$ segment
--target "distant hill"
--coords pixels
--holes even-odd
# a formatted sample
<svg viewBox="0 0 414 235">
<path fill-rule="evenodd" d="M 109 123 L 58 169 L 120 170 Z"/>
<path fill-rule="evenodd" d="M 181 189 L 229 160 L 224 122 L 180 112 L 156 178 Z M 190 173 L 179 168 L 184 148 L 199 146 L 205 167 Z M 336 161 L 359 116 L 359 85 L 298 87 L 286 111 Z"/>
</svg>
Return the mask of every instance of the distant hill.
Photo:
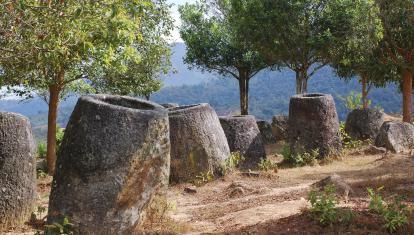
<svg viewBox="0 0 414 235">
<path fill-rule="evenodd" d="M 230 78 L 222 78 L 220 79 L 213 79 L 197 85 L 176 87 L 167 87 L 152 96 L 152 100 L 161 103 L 175 102 L 182 105 L 186 104 L 201 103 L 210 103 L 220 115 L 225 115 L 231 113 L 237 113 L 239 110 L 239 94 L 237 80 Z M 295 86 L 294 73 L 287 71 L 278 72 L 270 71 L 263 71 L 251 80 L 250 87 L 250 113 L 261 119 L 270 120 L 274 114 L 288 114 L 289 99 L 295 92 Z M 359 84 L 355 79 L 348 82 L 341 80 L 335 76 L 330 68 L 326 67 L 313 76 L 309 82 L 309 92 L 319 92 L 332 94 L 335 100 L 339 116 L 341 120 L 345 119 L 348 112 L 341 97 L 345 97 L 352 91 L 358 92 L 361 88 Z M 387 112 L 393 113 L 401 111 L 401 96 L 396 85 L 390 84 L 385 88 L 376 88 L 371 91 L 370 96 L 373 106 L 379 106 Z"/>
<path fill-rule="evenodd" d="M 239 112 L 239 94 L 237 82 L 234 78 L 223 78 L 215 74 L 203 73 L 199 70 L 189 70 L 182 60 L 185 54 L 185 44 L 179 43 L 173 46 L 172 65 L 178 71 L 163 77 L 165 87 L 159 92 L 151 96 L 151 100 L 161 103 L 173 102 L 181 105 L 199 103 L 210 103 L 216 110 L 219 115 L 223 115 Z M 250 87 L 250 113 L 261 119 L 270 120 L 273 115 L 280 114 L 287 114 L 290 97 L 295 93 L 294 73 L 285 70 L 280 72 L 270 71 L 263 71 L 251 80 Z M 326 67 L 318 72 L 309 82 L 310 92 L 330 93 L 334 96 L 341 121 L 345 119 L 347 111 L 340 97 L 348 95 L 352 91 L 360 91 L 360 86 L 356 80 L 345 82 L 335 76 L 330 68 Z M 15 112 L 28 116 L 31 120 L 36 138 L 41 139 L 45 138 L 47 119 L 47 104 L 39 98 L 29 100 L 22 101 L 14 100 L 0 100 L 0 110 Z M 373 106 L 381 106 L 387 112 L 395 113 L 401 111 L 401 96 L 396 85 L 391 84 L 384 88 L 371 90 L 370 97 L 373 101 Z M 58 122 L 62 127 L 66 125 L 77 99 L 76 97 L 70 97 L 60 105 Z"/>
</svg>

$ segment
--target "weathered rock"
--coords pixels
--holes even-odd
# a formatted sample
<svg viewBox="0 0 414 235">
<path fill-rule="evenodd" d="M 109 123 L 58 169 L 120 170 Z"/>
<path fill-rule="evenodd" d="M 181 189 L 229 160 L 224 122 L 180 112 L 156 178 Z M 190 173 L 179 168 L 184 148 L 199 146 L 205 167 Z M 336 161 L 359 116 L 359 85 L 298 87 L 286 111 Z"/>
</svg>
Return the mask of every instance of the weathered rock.
<svg viewBox="0 0 414 235">
<path fill-rule="evenodd" d="M 390 121 L 384 123 L 381 128 L 379 133 L 375 141 L 375 145 L 378 147 L 385 147 L 386 149 L 396 153 L 407 151 L 414 149 L 414 126 L 409 123 L 398 121 Z"/>
<path fill-rule="evenodd" d="M 270 123 L 264 120 L 258 120 L 257 123 L 259 129 L 263 140 L 265 144 L 272 144 L 276 143 L 276 139 L 273 135 L 272 131 L 272 127 Z"/>
<path fill-rule="evenodd" d="M 179 104 L 175 103 L 164 103 L 166 104 L 161 104 L 162 107 L 163 105 L 163 107 L 168 109 L 171 108 L 175 108 L 179 107 Z"/>
<path fill-rule="evenodd" d="M 377 109 L 355 109 L 349 113 L 346 122 L 345 126 L 345 130 L 351 138 L 356 139 L 362 140 L 371 139 L 375 139 L 378 134 L 381 127 L 384 121 L 384 114 L 381 110 Z"/>
<path fill-rule="evenodd" d="M 331 95 L 315 93 L 313 94 L 305 94 L 293 96 L 290 101 L 289 114 L 289 142 L 292 154 L 300 154 L 304 152 L 311 152 L 312 150 L 319 149 L 320 157 L 322 158 L 333 155 L 339 154 L 341 150 L 341 144 L 339 128 L 339 122 L 334 101 Z"/>
<path fill-rule="evenodd" d="M 193 181 L 202 174 L 211 173 L 217 176 L 222 174 L 226 159 L 230 156 L 230 152 L 224 132 L 221 126 L 216 112 L 207 104 L 199 104 L 197 105 L 184 106 L 170 109 L 169 115 L 171 147 L 171 172 L 170 181 L 175 182 L 188 182 Z"/>
<path fill-rule="evenodd" d="M 281 115 L 277 115 L 272 118 L 272 132 L 277 141 L 283 140 L 287 140 L 288 138 L 288 116 Z"/>
<path fill-rule="evenodd" d="M 378 147 L 371 145 L 369 145 L 364 151 L 363 153 L 366 155 L 373 155 L 382 154 L 386 153 L 386 149 L 382 147 Z"/>
<path fill-rule="evenodd" d="M 184 190 L 184 192 L 191 194 L 193 194 L 197 193 L 197 188 L 194 186 L 188 186 L 190 187 L 185 187 Z"/>
<path fill-rule="evenodd" d="M 335 188 L 337 193 L 342 194 L 345 198 L 347 200 L 350 193 L 354 193 L 354 192 L 350 186 L 350 185 L 345 182 L 342 177 L 335 173 L 330 176 L 323 179 L 313 184 L 312 186 L 317 188 L 320 190 L 324 190 L 325 187 L 331 185 L 333 185 Z"/>
<path fill-rule="evenodd" d="M 30 218 L 31 213 L 33 210 L 36 197 L 36 165 L 35 160 L 36 152 L 30 123 L 28 119 L 18 114 L 4 112 L 0 112 L 0 232 L 6 230 L 10 227 L 16 227 L 21 225 Z"/>
<path fill-rule="evenodd" d="M 220 122 L 222 126 L 228 142 L 231 152 L 239 152 L 245 159 L 240 166 L 243 168 L 256 168 L 262 159 L 265 159 L 266 157 L 265 149 L 261 134 L 255 120 L 254 116 L 248 115 L 243 116 L 230 116 L 220 117 Z"/>
<path fill-rule="evenodd" d="M 121 96 L 96 95 L 80 97 L 70 118 L 58 156 L 49 204 L 48 223 L 61 222 L 63 216 L 67 216 L 74 225 L 74 234 L 133 234 L 143 221 L 146 211 L 153 200 L 165 195 L 168 184 L 170 156 L 169 127 L 167 110 L 157 104 L 142 100 Z"/>
</svg>

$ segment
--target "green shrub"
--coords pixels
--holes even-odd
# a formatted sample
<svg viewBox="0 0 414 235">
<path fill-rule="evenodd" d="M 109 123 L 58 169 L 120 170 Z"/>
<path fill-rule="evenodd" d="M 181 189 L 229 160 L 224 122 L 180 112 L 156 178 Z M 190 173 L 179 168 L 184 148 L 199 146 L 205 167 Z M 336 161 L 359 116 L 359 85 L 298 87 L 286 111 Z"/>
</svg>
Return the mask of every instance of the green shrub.
<svg viewBox="0 0 414 235">
<path fill-rule="evenodd" d="M 320 156 L 319 149 L 315 149 L 310 152 L 305 152 L 301 154 L 297 154 L 295 155 L 291 153 L 289 146 L 285 145 L 282 150 L 282 155 L 284 159 L 284 163 L 285 163 L 292 166 L 299 167 L 305 166 L 308 165 L 314 165 L 317 160 Z"/>
<path fill-rule="evenodd" d="M 383 188 L 382 186 L 376 190 L 369 188 L 367 189 L 370 200 L 369 209 L 378 214 L 382 216 L 384 220 L 384 226 L 388 231 L 392 233 L 396 231 L 405 225 L 409 222 L 408 218 L 410 211 L 406 205 L 402 203 L 403 197 L 399 196 L 395 197 L 392 203 L 386 203 L 380 194 L 380 192 Z"/>
<path fill-rule="evenodd" d="M 342 122 L 340 124 L 340 135 L 343 147 L 346 149 L 352 149 L 360 147 L 363 145 L 363 141 L 354 139 L 347 134 L 345 130 L 345 124 L 346 123 Z"/>
<path fill-rule="evenodd" d="M 362 108 L 363 108 L 362 95 L 362 93 L 356 93 L 353 91 L 351 91 L 349 95 L 345 97 L 340 97 L 345 104 L 345 107 L 349 110 L 351 111 L 355 109 Z M 372 104 L 371 100 L 368 100 L 368 107 Z"/>
<path fill-rule="evenodd" d="M 258 165 L 259 170 L 263 171 L 268 172 L 268 171 L 277 170 L 278 167 L 276 163 L 274 163 L 268 159 L 265 159 L 263 157 Z"/>
<path fill-rule="evenodd" d="M 60 126 L 57 125 L 56 132 L 56 151 L 57 153 L 59 149 L 63 139 L 64 135 L 64 133 L 65 129 L 60 127 Z"/>
<path fill-rule="evenodd" d="M 214 179 L 215 178 L 213 173 L 211 171 L 207 171 L 209 172 L 201 173 L 201 174 L 196 176 L 194 182 L 193 180 L 194 185 L 199 186 L 201 186 L 209 182 L 212 182 Z"/>
<path fill-rule="evenodd" d="M 346 224 L 350 224 L 354 220 L 355 216 L 353 212 L 349 210 L 345 210 L 337 207 L 338 205 L 338 200 L 336 196 L 336 190 L 334 185 L 327 185 L 323 192 L 313 191 L 309 193 L 308 199 L 311 204 L 310 212 L 312 218 L 316 220 L 323 225 L 331 225 L 337 223 Z"/>
<path fill-rule="evenodd" d="M 45 158 L 46 156 L 47 149 L 46 147 L 46 143 L 43 141 L 42 141 L 38 143 L 37 150 L 37 157 L 40 158 Z"/>
<path fill-rule="evenodd" d="M 45 226 L 45 235 L 69 235 L 74 234 L 72 230 L 73 230 L 73 225 L 74 224 L 70 223 L 68 216 L 64 216 L 61 222 L 56 222 L 52 224 L 46 225 Z"/>
</svg>

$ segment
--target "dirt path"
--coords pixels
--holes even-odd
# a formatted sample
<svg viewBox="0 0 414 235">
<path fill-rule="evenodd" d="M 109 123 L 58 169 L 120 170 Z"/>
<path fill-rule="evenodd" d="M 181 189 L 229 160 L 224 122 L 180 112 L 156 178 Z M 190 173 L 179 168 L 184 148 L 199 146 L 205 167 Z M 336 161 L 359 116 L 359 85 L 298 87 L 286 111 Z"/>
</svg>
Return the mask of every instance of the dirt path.
<svg viewBox="0 0 414 235">
<path fill-rule="evenodd" d="M 246 227 L 250 227 L 272 221 L 276 221 L 299 213 L 304 208 L 309 206 L 306 199 L 310 185 L 334 173 L 339 174 L 351 185 L 355 192 L 351 197 L 347 204 L 341 204 L 350 207 L 368 203 L 366 192 L 367 187 L 376 187 L 385 186 L 390 194 L 397 192 L 408 196 L 407 201 L 414 202 L 414 191 L 409 189 L 414 187 L 414 157 L 406 155 L 392 155 L 385 157 L 381 154 L 370 155 L 365 153 L 366 149 L 363 148 L 327 165 L 287 169 L 279 169 L 277 173 L 273 173 L 258 177 L 245 177 L 236 172 L 218 181 L 212 182 L 197 188 L 197 192 L 193 194 L 185 192 L 184 188 L 191 185 L 178 185 L 171 187 L 168 197 L 169 201 L 175 203 L 176 209 L 169 214 L 174 221 L 186 224 L 191 228 L 187 234 L 216 233 L 230 233 Z M 273 154 L 272 149 L 277 151 L 278 146 L 271 146 L 269 155 L 275 160 L 279 160 Z"/>
</svg>

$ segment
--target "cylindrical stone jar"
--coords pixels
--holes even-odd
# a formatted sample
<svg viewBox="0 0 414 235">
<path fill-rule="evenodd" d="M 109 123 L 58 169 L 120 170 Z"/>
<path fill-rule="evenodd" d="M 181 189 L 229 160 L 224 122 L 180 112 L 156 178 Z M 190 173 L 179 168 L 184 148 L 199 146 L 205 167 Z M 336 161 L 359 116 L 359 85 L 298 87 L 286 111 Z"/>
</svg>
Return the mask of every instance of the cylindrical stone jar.
<svg viewBox="0 0 414 235">
<path fill-rule="evenodd" d="M 29 219 L 34 207 L 36 199 L 36 166 L 35 162 L 36 154 L 35 146 L 30 121 L 25 117 L 18 114 L 6 112 L 0 112 L 0 233 L 11 227 L 17 227 L 24 224 Z"/>
<path fill-rule="evenodd" d="M 261 160 L 266 158 L 265 148 L 263 140 L 260 131 L 258 127 L 254 116 L 248 115 L 242 115 L 238 116 L 226 116 L 220 117 L 220 121 L 226 136 L 231 152 L 238 152 L 245 158 L 241 166 L 243 168 L 248 168 L 252 169 L 257 167 Z"/>
<path fill-rule="evenodd" d="M 143 221 L 147 209 L 155 198 L 165 196 L 168 184 L 170 157 L 169 126 L 167 110 L 155 103 L 123 96 L 97 95 L 80 97 L 70 118 L 58 156 L 49 204 L 48 223 L 60 222 L 66 215 L 74 226 L 74 234 L 133 234 Z"/>
<path fill-rule="evenodd" d="M 310 94 L 303 94 L 293 96 L 290 101 L 289 114 L 289 127 L 288 132 L 290 148 L 293 154 L 300 154 L 306 152 L 310 152 L 313 150 L 319 150 L 320 158 L 339 154 L 341 150 L 341 142 L 339 128 L 339 122 L 335 104 L 332 96 L 328 94 L 312 93 Z"/>
<path fill-rule="evenodd" d="M 230 156 L 230 152 L 226 137 L 222 128 L 218 117 L 214 109 L 207 104 L 199 104 L 197 105 L 183 106 L 170 109 L 169 115 L 170 127 L 171 153 L 171 175 L 170 180 L 173 182 L 187 182 L 194 181 L 197 176 L 210 173 L 216 176 L 222 174 L 226 159 Z"/>
</svg>

